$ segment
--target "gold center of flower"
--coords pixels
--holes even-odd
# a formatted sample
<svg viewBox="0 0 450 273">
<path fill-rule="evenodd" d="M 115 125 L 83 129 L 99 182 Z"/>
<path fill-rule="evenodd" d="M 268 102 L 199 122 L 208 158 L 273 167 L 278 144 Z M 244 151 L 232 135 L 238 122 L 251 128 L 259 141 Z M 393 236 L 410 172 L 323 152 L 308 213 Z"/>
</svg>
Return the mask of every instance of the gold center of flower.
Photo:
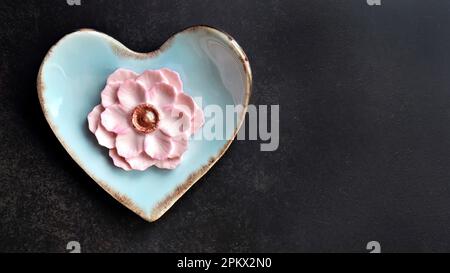
<svg viewBox="0 0 450 273">
<path fill-rule="evenodd" d="M 148 104 L 144 103 L 139 105 L 133 110 L 132 117 L 132 123 L 135 129 L 140 132 L 145 133 L 150 133 L 154 131 L 157 127 L 159 122 L 159 115 L 156 109 L 152 106 Z"/>
</svg>

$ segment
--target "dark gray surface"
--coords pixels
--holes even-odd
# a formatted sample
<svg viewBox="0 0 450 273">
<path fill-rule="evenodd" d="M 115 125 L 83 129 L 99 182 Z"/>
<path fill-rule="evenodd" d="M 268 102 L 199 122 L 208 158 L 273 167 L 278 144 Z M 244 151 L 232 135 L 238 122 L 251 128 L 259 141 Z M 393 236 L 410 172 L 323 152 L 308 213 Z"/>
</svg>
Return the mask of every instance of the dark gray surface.
<svg viewBox="0 0 450 273">
<path fill-rule="evenodd" d="M 448 1 L 429 1 L 383 0 L 380 7 L 368 7 L 365 0 L 319 1 L 112 1 L 83 0 L 80 7 L 69 7 L 64 0 L 37 1 L 2 1 L 0 5 L 0 152 L 0 251 L 41 251 L 64 252 L 68 240 L 79 240 L 84 252 L 154 252 L 211 251 L 238 252 L 263 251 L 286 252 L 308 251 L 331 252 L 351 251 L 364 252 L 367 241 L 379 240 L 383 251 L 450 251 L 450 22 Z M 155 223 L 146 223 L 100 189 L 69 157 L 52 133 L 41 112 L 36 92 L 35 81 L 40 63 L 48 49 L 62 36 L 79 28 L 93 28 L 111 35 L 132 49 L 139 51 L 154 50 L 175 32 L 194 24 L 206 24 L 223 29 L 236 38 L 250 58 L 254 79 L 253 104 L 280 104 L 280 148 L 274 152 L 259 152 L 259 142 L 238 141 L 234 143 L 218 164 L 193 187 L 168 213 Z"/>
</svg>

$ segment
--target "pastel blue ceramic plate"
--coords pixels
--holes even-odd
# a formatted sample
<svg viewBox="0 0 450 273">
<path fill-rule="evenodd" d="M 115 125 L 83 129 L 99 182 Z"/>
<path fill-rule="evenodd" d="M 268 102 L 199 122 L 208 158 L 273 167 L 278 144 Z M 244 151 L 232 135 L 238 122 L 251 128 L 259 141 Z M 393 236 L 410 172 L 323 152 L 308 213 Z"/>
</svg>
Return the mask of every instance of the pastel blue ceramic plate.
<svg viewBox="0 0 450 273">
<path fill-rule="evenodd" d="M 37 88 L 42 109 L 51 128 L 66 150 L 85 172 L 113 197 L 147 221 L 157 220 L 199 179 L 212 167 L 228 148 L 242 123 L 249 100 L 251 88 L 251 72 L 247 57 L 241 48 L 231 36 L 213 28 L 204 26 L 195 26 L 180 32 L 168 39 L 161 48 L 150 53 L 138 53 L 130 50 L 116 40 L 105 34 L 91 30 L 81 30 L 67 35 L 51 48 L 41 65 L 37 80 Z M 108 155 L 108 150 L 98 144 L 93 134 L 88 131 L 87 115 L 100 101 L 100 94 L 109 75 L 118 68 L 126 68 L 139 73 L 147 69 L 158 69 L 164 67 L 177 71 L 182 78 L 185 92 L 196 98 L 202 98 L 202 108 L 211 105 L 217 105 L 225 111 L 225 105 L 242 105 L 244 110 L 238 114 L 232 126 L 223 126 L 225 137 L 221 139 L 207 140 L 203 137 L 201 140 L 191 139 L 181 164 L 174 170 L 163 170 L 153 167 L 145 171 L 124 171 L 114 166 Z M 206 122 L 211 118 L 206 112 Z"/>
</svg>

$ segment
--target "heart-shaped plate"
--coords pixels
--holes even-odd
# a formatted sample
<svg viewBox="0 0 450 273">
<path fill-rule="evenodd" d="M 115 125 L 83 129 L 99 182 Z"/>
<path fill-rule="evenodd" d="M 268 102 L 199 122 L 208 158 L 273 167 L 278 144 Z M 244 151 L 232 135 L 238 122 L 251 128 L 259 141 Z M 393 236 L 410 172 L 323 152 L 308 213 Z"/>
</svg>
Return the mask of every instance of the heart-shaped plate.
<svg viewBox="0 0 450 273">
<path fill-rule="evenodd" d="M 108 35 L 92 30 L 84 29 L 67 35 L 49 50 L 39 70 L 37 81 L 37 89 L 42 109 L 51 129 L 69 154 L 92 179 L 117 200 L 147 221 L 155 221 L 165 213 L 187 190 L 210 169 L 225 152 L 233 140 L 242 124 L 249 101 L 252 80 L 249 62 L 243 50 L 230 35 L 208 26 L 195 26 L 186 29 L 169 38 L 158 50 L 148 53 L 137 53 L 127 48 L 122 44 Z M 239 105 L 244 106 L 231 127 L 226 125 L 231 121 L 224 119 L 224 138 L 209 140 L 195 135 L 189 142 L 189 149 L 184 155 L 182 163 L 175 170 L 164 170 L 152 167 L 145 171 L 125 171 L 114 166 L 108 155 L 108 150 L 100 146 L 87 128 L 87 115 L 100 101 L 100 93 L 105 85 L 107 77 L 118 68 L 125 68 L 140 73 L 148 69 L 169 68 L 179 73 L 184 85 L 184 91 L 196 99 L 201 98 L 201 108 L 216 104 L 225 112 L 227 105 Z M 207 124 L 209 116 L 205 112 Z"/>
</svg>

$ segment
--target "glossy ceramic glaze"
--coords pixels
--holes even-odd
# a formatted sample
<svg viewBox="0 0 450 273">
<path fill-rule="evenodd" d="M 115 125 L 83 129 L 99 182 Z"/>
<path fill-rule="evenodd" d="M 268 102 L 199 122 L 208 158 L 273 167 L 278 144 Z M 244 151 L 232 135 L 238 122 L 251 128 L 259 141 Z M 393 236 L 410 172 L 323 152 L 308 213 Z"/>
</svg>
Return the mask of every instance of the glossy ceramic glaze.
<svg viewBox="0 0 450 273">
<path fill-rule="evenodd" d="M 195 26 L 187 29 L 171 37 L 160 49 L 150 53 L 137 53 L 130 50 L 120 43 L 107 35 L 91 30 L 81 30 L 70 34 L 61 39 L 49 52 L 42 63 L 38 77 L 37 86 L 42 109 L 54 133 L 74 160 L 104 189 L 120 202 L 148 221 L 153 221 L 157 219 L 202 176 L 208 171 L 227 149 L 242 123 L 244 112 L 240 113 L 234 126 L 224 126 L 225 139 L 213 140 L 190 140 L 188 149 L 181 164 L 175 170 L 163 170 L 153 167 L 145 171 L 124 171 L 114 166 L 108 156 L 108 150 L 100 146 L 88 129 L 86 116 L 100 101 L 100 93 L 104 86 L 107 77 L 118 68 L 127 68 L 139 73 L 147 69 L 171 68 L 179 73 L 184 85 L 184 91 L 198 100 L 201 99 L 202 108 L 208 105 L 217 105 L 224 110 L 226 105 L 242 105 L 247 108 L 251 87 L 251 76 L 250 67 L 246 56 L 235 40 L 225 33 L 206 26 Z M 206 121 L 211 118 L 207 116 Z"/>
</svg>

